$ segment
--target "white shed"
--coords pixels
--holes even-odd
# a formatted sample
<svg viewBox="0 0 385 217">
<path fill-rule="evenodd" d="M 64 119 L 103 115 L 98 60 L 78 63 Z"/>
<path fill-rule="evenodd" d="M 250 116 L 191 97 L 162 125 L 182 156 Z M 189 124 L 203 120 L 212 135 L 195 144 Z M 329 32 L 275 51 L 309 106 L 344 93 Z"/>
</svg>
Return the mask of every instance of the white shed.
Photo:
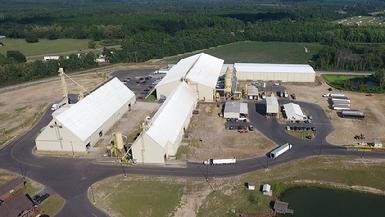
<svg viewBox="0 0 385 217">
<path fill-rule="evenodd" d="M 243 80 L 254 80 L 271 81 L 294 82 L 314 82 L 316 74 L 314 70 L 310 65 L 302 64 L 271 64 L 249 63 L 235 63 L 234 66 L 236 73 L 237 79 L 242 81 Z"/>
<path fill-rule="evenodd" d="M 132 147 L 132 153 L 134 162 L 139 163 L 144 163 L 163 164 L 169 156 L 175 156 L 184 134 L 189 124 L 193 111 L 197 105 L 198 97 L 196 91 L 190 86 L 183 81 L 166 100 L 151 120 L 148 126 L 147 130 L 143 131 L 133 144 Z"/>
<path fill-rule="evenodd" d="M 301 107 L 297 104 L 293 103 L 283 104 L 284 108 L 284 111 L 287 119 L 290 120 L 297 121 L 301 121 L 305 120 L 306 117 L 302 111 Z"/>
<path fill-rule="evenodd" d="M 163 96 L 168 97 L 176 88 L 180 83 L 184 81 L 188 84 L 193 87 L 198 94 L 198 99 L 202 101 L 206 101 L 210 102 L 214 101 L 215 97 L 215 90 L 218 79 L 222 69 L 223 60 L 204 53 L 200 53 L 181 60 L 169 70 L 165 77 L 157 84 L 156 88 L 157 94 L 157 98 L 159 99 Z"/>
<path fill-rule="evenodd" d="M 224 115 L 223 117 L 227 119 L 234 119 L 245 118 L 248 114 L 248 107 L 247 103 L 243 103 L 235 101 L 227 101 L 225 104 L 225 106 L 223 115 Z"/>
<path fill-rule="evenodd" d="M 279 105 L 277 97 L 273 96 L 269 96 L 271 97 L 266 97 L 266 114 L 269 115 L 277 115 L 279 112 Z"/>
<path fill-rule="evenodd" d="M 44 128 L 35 140 L 36 144 L 37 150 L 42 151 L 84 152 L 97 143 L 100 137 L 107 132 L 136 101 L 135 94 L 129 89 L 118 79 L 114 78 L 97 89 L 75 104 L 66 106 L 54 112 L 52 121 Z"/>
</svg>

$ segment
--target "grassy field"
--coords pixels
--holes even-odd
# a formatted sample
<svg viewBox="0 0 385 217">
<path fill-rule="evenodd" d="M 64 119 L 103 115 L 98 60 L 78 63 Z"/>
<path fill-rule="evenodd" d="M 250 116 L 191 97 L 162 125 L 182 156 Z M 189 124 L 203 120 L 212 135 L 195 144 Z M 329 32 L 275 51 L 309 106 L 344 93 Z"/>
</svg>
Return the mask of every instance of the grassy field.
<svg viewBox="0 0 385 217">
<path fill-rule="evenodd" d="M 303 140 L 307 139 L 315 137 L 314 136 L 314 132 L 310 130 L 301 131 L 291 130 L 290 131 L 286 131 L 288 134 L 299 139 Z"/>
<path fill-rule="evenodd" d="M 372 77 L 368 76 L 357 76 L 335 75 L 323 75 L 323 77 L 327 84 L 337 89 L 361 92 L 382 93 L 385 91 L 385 87 L 380 87 L 379 85 Z"/>
<path fill-rule="evenodd" d="M 262 170 L 236 177 L 226 178 L 210 178 L 209 182 L 215 191 L 211 190 L 203 178 L 148 177 L 135 176 L 124 178 L 120 176 L 112 177 L 95 184 L 94 193 L 97 206 L 104 209 L 112 216 L 173 216 L 174 210 L 185 206 L 199 217 L 235 217 L 242 213 L 254 216 L 271 216 L 272 212 L 269 203 L 290 187 L 311 185 L 335 188 L 353 189 L 351 186 L 366 186 L 385 193 L 385 161 L 346 157 L 324 157 L 314 157 L 296 161 L 270 168 L 268 171 Z M 255 182 L 258 189 L 260 185 L 267 183 L 271 184 L 273 189 L 273 197 L 264 196 L 258 191 L 247 191 L 243 184 L 247 182 Z M 204 195 L 197 202 L 196 197 L 190 195 L 189 191 L 197 195 Z M 355 187 L 357 190 L 369 188 Z M 179 200 L 186 197 L 188 201 Z M 162 211 L 155 214 L 162 207 Z M 191 206 L 185 204 L 195 204 Z"/>
<path fill-rule="evenodd" d="M 346 19 L 337 20 L 336 23 L 349 26 L 385 26 L 385 18 L 381 16 L 353 16 L 355 17 L 344 18 Z"/>
<path fill-rule="evenodd" d="M 183 187 L 182 185 L 171 182 L 164 182 L 160 180 L 152 179 L 136 179 L 131 177 L 125 178 L 121 176 L 118 176 L 107 179 L 107 180 L 96 185 L 93 189 L 96 205 L 104 208 L 107 212 L 113 216 L 121 216 L 134 217 L 138 216 L 155 217 L 166 217 L 175 210 L 179 203 L 182 195 Z"/>
<path fill-rule="evenodd" d="M 323 77 L 327 83 L 333 83 L 337 81 L 340 81 L 349 80 L 353 78 L 354 78 L 354 76 L 340 75 L 323 75 Z"/>
<path fill-rule="evenodd" d="M 39 206 L 39 207 L 44 215 L 45 214 L 49 216 L 55 216 L 60 210 L 64 205 L 65 203 L 64 199 L 59 196 L 55 194 L 56 195 L 52 195 Z"/>
<path fill-rule="evenodd" d="M 23 39 L 4 39 L 0 41 L 6 46 L 0 47 L 0 53 L 5 54 L 9 50 L 17 50 L 21 52 L 28 57 L 39 56 L 41 55 L 54 54 L 72 52 L 76 52 L 80 50 L 88 49 L 88 44 L 89 40 L 75 39 L 60 39 L 54 40 L 40 39 L 38 43 L 28 43 Z"/>
<path fill-rule="evenodd" d="M 316 43 L 299 43 L 277 42 L 265 42 L 243 41 L 204 50 L 199 52 L 204 52 L 225 60 L 225 63 L 244 62 L 273 63 L 308 63 L 312 56 L 317 53 L 322 46 Z M 180 59 L 190 55 L 192 53 L 176 56 L 164 58 L 163 61 L 176 63 Z"/>
</svg>

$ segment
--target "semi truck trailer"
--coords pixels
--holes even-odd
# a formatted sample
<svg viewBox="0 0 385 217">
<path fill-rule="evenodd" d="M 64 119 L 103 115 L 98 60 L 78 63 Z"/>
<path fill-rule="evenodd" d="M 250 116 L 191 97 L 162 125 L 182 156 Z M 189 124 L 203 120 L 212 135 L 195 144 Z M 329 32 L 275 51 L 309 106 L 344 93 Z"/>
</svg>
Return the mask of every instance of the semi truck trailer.
<svg viewBox="0 0 385 217">
<path fill-rule="evenodd" d="M 209 159 L 203 162 L 204 165 L 218 165 L 231 164 L 235 164 L 236 162 L 236 158 L 232 158 L 230 159 Z"/>
<path fill-rule="evenodd" d="M 273 158 L 274 159 L 288 151 L 292 148 L 292 145 L 290 143 L 286 143 L 278 147 L 269 153 L 270 158 Z"/>
</svg>

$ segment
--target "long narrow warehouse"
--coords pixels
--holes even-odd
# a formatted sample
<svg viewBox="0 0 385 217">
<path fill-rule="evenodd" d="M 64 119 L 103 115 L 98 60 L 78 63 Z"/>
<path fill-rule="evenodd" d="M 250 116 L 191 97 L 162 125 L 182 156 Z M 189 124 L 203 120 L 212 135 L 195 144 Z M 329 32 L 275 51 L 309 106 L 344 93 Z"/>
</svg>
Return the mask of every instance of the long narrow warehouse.
<svg viewBox="0 0 385 217">
<path fill-rule="evenodd" d="M 167 158 L 176 154 L 185 132 L 189 124 L 192 114 L 192 113 L 196 106 L 199 98 L 193 88 L 184 82 L 182 82 L 167 99 L 154 116 L 150 122 L 146 124 L 145 129 L 132 145 L 132 151 L 133 161 L 136 163 L 143 163 L 164 164 Z"/>
<path fill-rule="evenodd" d="M 35 141 L 36 145 L 38 151 L 51 151 L 74 152 L 85 152 L 97 143 L 100 138 L 122 117 L 136 101 L 135 94 L 128 88 L 117 78 L 114 78 L 103 85 L 75 104 L 70 104 L 59 109 L 52 114 L 53 119 L 41 132 L 37 137 Z"/>
<path fill-rule="evenodd" d="M 237 79 L 241 81 L 249 80 L 251 81 L 255 80 L 270 81 L 295 82 L 314 82 L 316 74 L 314 70 L 310 65 L 302 64 L 271 64 L 249 63 L 235 63 L 234 66 L 236 73 Z"/>
</svg>

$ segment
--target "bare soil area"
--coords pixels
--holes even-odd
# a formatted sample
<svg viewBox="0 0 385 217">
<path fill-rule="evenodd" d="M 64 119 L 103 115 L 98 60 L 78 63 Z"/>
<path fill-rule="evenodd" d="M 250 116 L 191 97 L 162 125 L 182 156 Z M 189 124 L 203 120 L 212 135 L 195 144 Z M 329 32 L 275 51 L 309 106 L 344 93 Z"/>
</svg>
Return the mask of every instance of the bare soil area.
<svg viewBox="0 0 385 217">
<path fill-rule="evenodd" d="M 143 122 L 147 116 L 151 116 L 157 111 L 160 106 L 161 105 L 157 103 L 143 102 L 138 101 L 132 106 L 131 110 L 126 113 L 102 138 L 92 149 L 91 153 L 87 157 L 93 158 L 100 157 L 107 152 L 107 147 L 113 139 L 113 134 L 117 132 L 121 132 L 123 136 L 127 136 L 129 141 L 127 142 L 133 142 L 134 133 L 135 134 L 140 132 L 140 127 Z"/>
<path fill-rule="evenodd" d="M 177 158 L 191 160 L 206 160 L 210 158 L 230 158 L 234 157 L 239 158 L 248 158 L 262 155 L 271 150 L 276 145 L 256 130 L 245 133 L 240 133 L 234 130 L 226 130 L 224 126 L 225 120 L 218 115 L 221 111 L 220 106 L 219 108 L 214 104 L 199 104 L 198 106 L 199 114 L 193 116 L 188 129 L 186 133 L 188 137 L 186 141 L 187 146 L 181 146 L 178 151 Z"/>
<path fill-rule="evenodd" d="M 338 91 L 328 91 L 329 86 L 319 78 L 322 84 L 312 85 L 299 85 L 291 84 L 285 85 L 290 93 L 296 93 L 297 100 L 315 103 L 322 107 L 331 121 L 335 129 L 327 138 L 330 143 L 342 145 L 351 145 L 358 142 L 353 136 L 362 134 L 366 137 L 364 141 L 371 142 L 375 139 L 379 139 L 385 142 L 385 94 L 373 94 L 373 96 L 366 96 L 365 93 L 359 93 L 347 91 L 343 91 L 344 94 L 349 97 L 351 101 L 352 109 L 363 111 L 366 116 L 364 120 L 359 120 L 343 118 L 338 117 L 336 112 L 328 107 L 327 98 L 322 97 L 322 94 L 330 92 L 340 92 Z"/>
</svg>

